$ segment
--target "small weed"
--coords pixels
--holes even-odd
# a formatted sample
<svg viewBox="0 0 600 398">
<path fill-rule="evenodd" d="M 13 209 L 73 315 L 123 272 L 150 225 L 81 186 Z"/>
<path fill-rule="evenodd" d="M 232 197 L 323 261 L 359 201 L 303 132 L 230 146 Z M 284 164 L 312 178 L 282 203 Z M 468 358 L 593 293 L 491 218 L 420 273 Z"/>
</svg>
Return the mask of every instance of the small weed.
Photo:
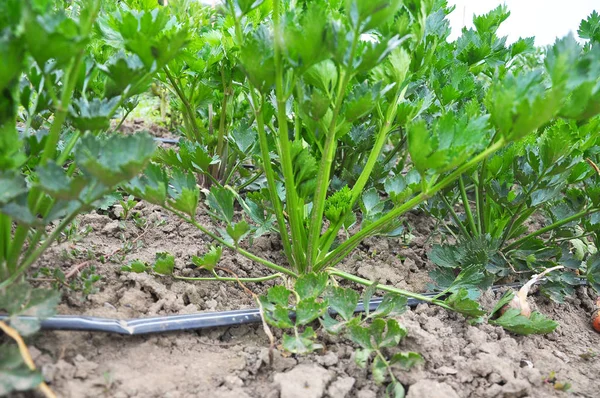
<svg viewBox="0 0 600 398">
<path fill-rule="evenodd" d="M 57 240 L 59 243 L 66 242 L 70 242 L 75 243 L 80 241 L 89 235 L 93 230 L 92 225 L 87 225 L 83 227 L 80 226 L 80 220 L 75 220 L 65 228 L 61 233 Z"/>
<path fill-rule="evenodd" d="M 590 350 L 588 350 L 588 351 L 579 355 L 580 357 L 581 358 L 587 361 L 589 361 L 595 359 L 598 355 L 598 353 L 594 351 Z"/>
<path fill-rule="evenodd" d="M 55 268 L 43 267 L 39 269 L 38 273 L 34 274 L 34 281 L 43 282 L 47 281 L 52 283 L 53 287 L 56 289 L 65 288 L 74 292 L 78 292 L 82 294 L 82 299 L 85 299 L 89 295 L 97 292 L 96 284 L 102 277 L 98 274 L 95 266 L 91 266 L 71 275 L 66 274 L 59 268 Z"/>
<path fill-rule="evenodd" d="M 131 195 L 130 195 L 126 197 L 124 196 L 122 200 L 118 201 L 121 205 L 123 210 L 119 216 L 122 220 L 127 220 L 131 212 L 137 203 L 136 199 Z"/>
<path fill-rule="evenodd" d="M 556 377 L 556 372 L 552 371 L 547 378 L 544 379 L 544 382 L 552 385 L 553 386 L 555 390 L 566 392 L 570 391 L 571 387 L 572 387 L 571 383 L 568 382 L 558 381 Z"/>
</svg>

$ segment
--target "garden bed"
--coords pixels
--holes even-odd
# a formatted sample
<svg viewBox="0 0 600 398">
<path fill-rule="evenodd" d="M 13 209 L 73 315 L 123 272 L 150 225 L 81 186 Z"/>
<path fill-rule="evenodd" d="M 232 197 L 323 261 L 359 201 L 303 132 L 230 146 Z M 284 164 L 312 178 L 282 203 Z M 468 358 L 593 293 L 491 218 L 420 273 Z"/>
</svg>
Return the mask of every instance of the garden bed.
<svg viewBox="0 0 600 398">
<path fill-rule="evenodd" d="M 101 333 L 44 331 L 32 341 L 34 359 L 57 394 L 62 397 L 279 397 L 382 397 L 384 389 L 374 383 L 367 370 L 359 368 L 353 361 L 354 345 L 323 332 L 320 337 L 326 350 L 306 356 L 294 356 L 277 349 L 271 366 L 268 359 L 269 342 L 258 324 L 235 327 L 146 336 L 120 336 Z M 570 383 L 571 396 L 596 397 L 600 365 L 597 355 L 600 337 L 588 324 L 593 301 L 586 288 L 581 288 L 560 307 L 537 295 L 535 303 L 539 310 L 561 323 L 556 332 L 545 336 L 515 336 L 491 325 L 469 326 L 462 316 L 422 304 L 406 312 L 398 320 L 408 329 L 408 336 L 401 344 L 401 349 L 419 352 L 424 356 L 424 364 L 408 372 L 396 371 L 397 377 L 408 389 L 408 397 L 531 397 L 568 396 L 546 380 L 554 371 L 558 383 Z M 188 282 L 119 271 L 122 265 L 134 260 L 152 261 L 157 252 L 167 251 L 175 255 L 179 274 L 189 274 L 192 270 L 184 270 L 191 256 L 207 250 L 208 242 L 190 226 L 158 208 L 141 202 L 135 208 L 147 221 L 147 229 L 138 228 L 131 220 L 125 222 L 95 213 L 79 218 L 79 231 L 91 227 L 87 236 L 75 237 L 52 248 L 40 262 L 40 266 L 62 267 L 65 272 L 85 260 L 86 249 L 99 256 L 118 252 L 105 265 L 93 261 L 103 278 L 98 284 L 99 292 L 84 300 L 75 293 L 66 292 L 58 313 L 121 318 L 131 318 L 256 307 L 252 298 L 234 283 Z M 366 241 L 343 265 L 343 269 L 414 291 L 424 291 L 428 280 L 427 271 L 431 266 L 424 255 L 433 239 L 428 239 L 434 224 L 418 214 L 408 214 L 413 236 L 411 240 L 377 238 Z M 242 276 L 259 276 L 265 271 L 243 257 L 226 252 L 220 264 Z M 283 260 L 277 239 L 263 236 L 249 248 L 275 262 Z M 274 281 L 248 285 L 255 293 L 261 293 Z M 484 306 L 491 307 L 496 302 L 490 293 L 482 298 Z"/>
</svg>

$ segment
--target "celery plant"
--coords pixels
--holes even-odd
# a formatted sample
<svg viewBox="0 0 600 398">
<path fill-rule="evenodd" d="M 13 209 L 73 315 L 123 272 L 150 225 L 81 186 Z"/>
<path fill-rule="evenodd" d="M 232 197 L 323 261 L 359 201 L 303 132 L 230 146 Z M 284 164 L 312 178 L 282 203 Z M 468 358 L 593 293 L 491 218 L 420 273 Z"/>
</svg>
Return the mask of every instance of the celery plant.
<svg viewBox="0 0 600 398">
<path fill-rule="evenodd" d="M 566 85 L 572 94 L 558 113 L 558 118 L 544 125 L 526 139 L 498 152 L 461 177 L 447 189 L 439 193 L 430 203 L 430 212 L 439 215 L 442 223 L 451 220 L 449 230 L 458 241 L 451 245 L 435 246 L 429 257 L 440 267 L 431 274 L 441 289 L 447 288 L 458 271 L 473 266 L 478 267 L 488 283 L 504 278 L 526 277 L 557 265 L 566 265 L 565 272 L 552 274 L 541 289 L 544 294 L 561 303 L 579 283 L 576 273 L 587 274 L 589 280 L 597 272 L 587 266 L 585 260 L 590 254 L 587 240 L 598 228 L 600 205 L 597 200 L 599 175 L 597 167 L 599 142 L 597 132 L 600 119 L 597 115 L 599 93 L 587 79 L 577 80 L 597 68 L 598 52 L 592 48 L 597 42 L 591 33 L 597 25 L 597 18 L 592 15 L 581 23 L 580 35 L 591 40 L 583 49 L 569 38 L 559 41 L 545 60 L 536 58 L 534 49 L 526 41 L 520 44 L 521 52 L 511 51 L 503 56 L 496 53 L 493 63 L 488 63 L 483 55 L 462 60 L 459 66 L 468 72 L 461 74 L 460 85 L 467 88 L 482 101 L 493 101 L 486 88 L 491 84 L 486 77 L 492 75 L 500 62 L 508 71 L 522 71 L 545 62 L 550 66 L 559 57 L 580 55 L 579 63 L 588 65 L 570 73 Z M 493 44 L 499 40 L 494 31 L 509 14 L 505 8 L 499 7 L 486 17 L 497 20 L 492 35 L 482 22 L 486 16 L 477 17 L 475 21 L 476 30 L 470 30 L 470 37 Z M 436 71 L 436 102 L 460 103 L 461 96 L 448 96 L 454 92 L 445 86 L 447 71 Z M 543 219 L 543 225 L 533 230 L 528 229 L 533 216 Z M 555 73 L 549 77 L 555 82 L 564 76 Z M 455 202 L 460 199 L 460 211 L 456 210 Z M 583 97 L 591 100 L 578 101 Z"/>
<path fill-rule="evenodd" d="M 164 13 L 134 13 L 125 7 L 113 8 L 111 14 L 102 9 L 100 0 L 75 1 L 66 8 L 64 2 L 7 0 L 0 3 L 0 56 L 3 64 L 0 70 L 0 248 L 0 310 L 10 316 L 8 322 L 19 334 L 28 335 L 38 330 L 40 319 L 53 315 L 60 296 L 57 291 L 32 288 L 25 280 L 25 275 L 45 251 L 79 215 L 95 208 L 102 197 L 143 170 L 155 150 L 154 140 L 147 134 L 124 136 L 108 134 L 111 120 L 122 110 L 126 113 L 134 104 L 136 95 L 146 90 L 156 70 L 174 57 L 186 40 L 187 32 L 176 26 L 168 27 Z M 0 395 L 35 387 L 42 382 L 41 374 L 26 367 L 12 345 L 0 345 L 0 367 L 3 372 Z M 119 37 L 127 48 L 118 48 Z M 31 315 L 27 320 L 18 315 Z"/>
<path fill-rule="evenodd" d="M 308 325 L 317 318 L 331 332 L 344 333 L 363 348 L 363 365 L 373 356 L 372 369 L 382 382 L 393 363 L 381 355 L 382 341 L 397 342 L 403 336 L 396 321 L 386 323 L 370 319 L 366 326 L 350 313 L 359 298 L 355 292 L 335 287 L 335 276 L 389 293 L 387 315 L 399 296 L 415 298 L 479 319 L 485 314 L 469 294 L 473 287 L 484 286 L 485 275 L 473 269 L 465 270 L 447 289 L 451 296 L 432 298 L 346 273 L 336 267 L 367 237 L 395 233 L 400 217 L 460 180 L 496 152 L 548 125 L 558 116 L 576 119 L 567 109 L 595 109 L 598 103 L 596 66 L 600 64 L 597 51 L 584 51 L 571 36 L 559 41 L 547 51 L 544 65 L 511 69 L 496 61 L 501 57 L 509 60 L 532 44 L 524 40 L 509 48 L 494 34 L 504 15 L 498 9 L 475 20 L 482 37 L 468 30 L 458 42 L 446 43 L 449 30 L 445 15 L 449 10 L 444 2 L 428 0 L 367 0 L 286 2 L 278 1 L 230 0 L 226 2 L 224 28 L 233 33 L 235 56 L 245 77 L 243 81 L 260 150 L 259 163 L 266 180 L 260 191 L 244 196 L 231 187 L 213 186 L 201 195 L 189 168 L 177 163 L 172 171 L 154 165 L 128 186 L 132 193 L 169 210 L 196 226 L 215 241 L 297 283 L 271 289 L 260 301 L 267 322 L 292 331 L 284 339 L 285 348 L 298 353 L 315 349 L 314 332 Z M 287 264 L 276 264 L 244 248 L 242 243 L 270 231 L 280 235 Z M 196 211 L 203 194 L 209 214 L 223 227 L 212 230 L 196 221 Z M 220 253 L 216 247 L 193 263 L 214 272 Z M 367 141 L 359 158 L 350 157 L 348 144 L 363 135 Z M 436 88 L 433 74 L 444 69 L 450 82 Z M 348 178 L 342 174 L 349 158 L 360 162 Z M 531 320 L 519 316 L 518 322 L 542 322 L 553 327 L 557 326 L 542 316 Z M 390 388 L 400 395 L 401 386 L 390 371 Z M 326 311 L 329 304 L 343 319 L 331 319 Z M 241 219 L 233 213 L 236 201 L 244 211 Z M 407 171 L 386 166 L 386 162 L 399 162 Z M 289 305 L 295 305 L 296 320 L 289 318 Z M 486 70 L 480 77 L 470 79 L 477 70 Z M 396 171 L 388 177 L 381 170 Z M 171 274 L 162 267 L 156 273 Z M 218 275 L 201 279 L 219 280 Z M 258 280 L 239 278 L 238 282 Z M 150 269 L 137 266 L 138 272 Z"/>
<path fill-rule="evenodd" d="M 190 280 L 234 280 L 241 283 L 263 281 L 278 277 L 296 282 L 271 288 L 258 302 L 268 323 L 290 331 L 283 336 L 284 348 L 300 354 L 319 348 L 311 323 L 318 319 L 328 332 L 344 334 L 362 348 L 356 358 L 362 367 L 368 363 L 377 382 L 389 381 L 387 394 L 402 397 L 403 389 L 391 370 L 395 366 L 409 368 L 421 359 L 417 353 L 400 353 L 390 359 L 382 349 L 396 345 L 406 333 L 396 320 L 381 318 L 401 312 L 407 296 L 450 309 L 480 322 L 486 314 L 473 299 L 477 290 L 488 287 L 490 278 L 478 266 L 466 267 L 444 287 L 444 293 L 432 298 L 346 273 L 337 267 L 366 237 L 396 233 L 400 216 L 455 185 L 466 203 L 472 172 L 493 166 L 489 157 L 529 135 L 564 122 L 556 118 L 582 120 L 595 116 L 598 100 L 597 70 L 600 54 L 590 46 L 583 49 L 571 36 L 561 40 L 547 51 L 542 65 L 530 39 L 521 40 L 510 47 L 494 33 L 507 14 L 503 7 L 475 19 L 476 30 L 466 30 L 457 42 L 447 43 L 449 29 L 444 17 L 449 10 L 444 2 L 426 1 L 365 0 L 296 2 L 228 0 L 222 27 L 233 37 L 227 60 L 239 65 L 245 77 L 239 81 L 251 114 L 246 117 L 258 138 L 259 154 L 257 164 L 266 178 L 257 191 L 243 197 L 236 189 L 216 184 L 201 193 L 192 173 L 208 173 L 184 155 L 167 159 L 171 171 L 154 164 L 128 185 L 131 193 L 166 208 L 204 232 L 217 244 L 207 254 L 193 258 L 193 264 L 214 274 L 209 277 L 173 277 Z M 272 275 L 256 278 L 224 277 L 216 273 L 223 246 L 275 271 Z M 511 311 L 493 321 L 517 333 L 548 332 L 558 325 L 537 312 L 531 319 Z M 287 264 L 276 264 L 246 249 L 242 243 L 272 231 L 280 236 Z M 376 289 L 388 292 L 376 314 L 354 315 L 359 293 L 337 287 L 336 276 L 368 287 L 363 298 L 368 302 Z M 153 266 L 134 262 L 127 270 L 172 275 L 174 259 L 163 253 Z M 199 223 L 195 217 L 202 195 L 209 213 L 221 226 L 215 230 Z M 482 234 L 479 207 L 468 215 L 461 229 Z M 237 218 L 233 207 L 237 202 L 244 212 Z M 461 260 L 449 258 L 454 270 Z M 328 314 L 328 307 L 337 312 L 337 319 Z"/>
</svg>

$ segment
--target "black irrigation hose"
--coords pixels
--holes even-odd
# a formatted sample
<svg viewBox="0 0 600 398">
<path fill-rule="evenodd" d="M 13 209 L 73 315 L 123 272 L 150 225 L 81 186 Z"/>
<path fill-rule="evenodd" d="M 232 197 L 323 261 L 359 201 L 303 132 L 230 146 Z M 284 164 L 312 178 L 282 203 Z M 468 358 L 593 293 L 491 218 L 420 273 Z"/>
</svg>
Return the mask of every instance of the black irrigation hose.
<svg viewBox="0 0 600 398">
<path fill-rule="evenodd" d="M 104 332 L 126 335 L 136 335 L 191 330 L 240 325 L 261 322 L 260 309 L 253 308 L 251 309 L 226 311 L 220 312 L 208 312 L 193 314 L 150 317 L 146 318 L 123 319 L 125 320 L 97 317 L 65 315 L 58 315 L 41 321 L 41 329 L 48 330 L 58 330 Z M 523 284 L 508 284 L 491 287 L 492 291 L 497 291 L 508 287 L 513 288 L 519 288 Z M 369 304 L 369 310 L 376 310 L 383 298 L 373 298 Z M 411 308 L 423 302 L 417 299 L 409 298 L 407 303 Z M 360 301 L 355 310 L 356 313 L 365 311 L 364 303 Z M 438 293 L 426 293 L 422 296 L 433 297 Z M 18 318 L 25 320 L 34 318 L 32 317 L 23 316 Z M 0 320 L 8 319 L 7 315 L 0 315 Z M 580 280 L 580 285 L 586 285 L 585 280 Z M 331 314 L 335 316 L 335 312 L 330 310 Z"/>
<path fill-rule="evenodd" d="M 235 310 L 219 312 L 207 312 L 194 314 L 163 316 L 122 320 L 116 319 L 84 316 L 58 315 L 41 321 L 41 329 L 50 330 L 90 331 L 114 333 L 126 335 L 135 335 L 168 332 L 241 325 L 261 322 L 260 310 L 256 308 L 241 310 Z M 370 301 L 369 310 L 375 310 L 381 302 L 382 298 L 375 298 Z M 408 299 L 408 305 L 413 307 L 421 302 L 415 299 Z M 364 312 L 364 305 L 361 301 L 354 312 Z M 0 320 L 8 319 L 6 315 L 0 315 Z M 19 318 L 25 320 L 34 318 L 24 316 Z M 425 294 L 431 298 L 435 294 Z"/>
<path fill-rule="evenodd" d="M 179 138 L 172 139 L 170 138 L 154 137 L 154 140 L 165 144 L 175 144 L 179 143 Z"/>
</svg>

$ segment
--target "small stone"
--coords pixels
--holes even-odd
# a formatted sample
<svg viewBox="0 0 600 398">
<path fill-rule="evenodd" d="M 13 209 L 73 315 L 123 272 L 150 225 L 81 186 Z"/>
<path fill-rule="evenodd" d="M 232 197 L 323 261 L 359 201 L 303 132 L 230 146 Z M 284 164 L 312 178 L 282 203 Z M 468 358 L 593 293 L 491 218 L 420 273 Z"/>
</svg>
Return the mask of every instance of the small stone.
<svg viewBox="0 0 600 398">
<path fill-rule="evenodd" d="M 498 355 L 501 351 L 499 344 L 494 342 L 485 342 L 479 346 L 479 350 L 486 353 L 491 354 Z"/>
<path fill-rule="evenodd" d="M 357 398 L 376 398 L 377 394 L 373 391 L 366 387 L 357 392 Z"/>
<path fill-rule="evenodd" d="M 453 375 L 458 373 L 458 370 L 455 369 L 447 366 L 443 366 L 435 370 L 436 373 L 442 375 Z"/>
<path fill-rule="evenodd" d="M 528 381 L 521 379 L 514 379 L 509 381 L 504 385 L 502 387 L 502 396 L 507 397 L 522 397 L 530 395 L 531 385 Z"/>
<path fill-rule="evenodd" d="M 117 204 L 113 206 L 113 213 L 114 213 L 116 217 L 121 218 L 124 213 L 124 210 L 122 206 L 123 205 Z"/>
<path fill-rule="evenodd" d="M 276 373 L 274 377 L 275 384 L 279 385 L 281 393 L 281 398 L 320 398 L 324 395 L 326 387 L 332 377 L 332 372 L 328 371 L 320 366 L 316 365 L 302 364 L 285 373 Z"/>
<path fill-rule="evenodd" d="M 321 365 L 328 367 L 333 366 L 337 364 L 339 360 L 337 354 L 333 352 L 330 351 L 326 354 L 321 356 L 317 356 L 316 361 Z"/>
<path fill-rule="evenodd" d="M 250 396 L 240 388 L 235 388 L 231 390 L 232 391 L 220 389 L 215 391 L 211 395 L 211 397 L 218 398 L 250 398 Z M 177 395 L 178 398 L 181 395 Z"/>
<path fill-rule="evenodd" d="M 490 383 L 499 384 L 504 381 L 503 379 L 498 373 L 494 372 L 488 376 L 488 380 Z"/>
<path fill-rule="evenodd" d="M 522 370 L 521 371 L 523 375 L 524 375 L 531 385 L 537 387 L 541 385 L 543 381 L 543 378 L 541 373 L 538 369 L 531 367 L 533 368 L 526 368 Z"/>
<path fill-rule="evenodd" d="M 98 364 L 90 361 L 78 359 L 82 355 L 79 355 L 75 358 L 76 362 L 76 368 L 74 376 L 75 378 L 84 379 L 89 378 L 98 367 Z"/>
<path fill-rule="evenodd" d="M 243 380 L 247 379 L 249 376 L 249 372 L 245 370 L 244 370 L 239 373 L 239 378 Z"/>
<path fill-rule="evenodd" d="M 119 221 L 113 221 L 108 223 L 107 223 L 102 230 L 103 233 L 107 235 L 113 236 L 120 231 L 121 227 Z"/>
<path fill-rule="evenodd" d="M 570 361 L 569 357 L 564 353 L 560 351 L 556 350 L 554 350 L 553 353 L 557 358 L 561 359 L 565 363 L 569 363 Z"/>
<path fill-rule="evenodd" d="M 457 398 L 459 397 L 452 387 L 447 384 L 438 382 L 431 380 L 423 379 L 412 385 L 408 388 L 408 392 L 405 398 L 421 398 L 425 397 L 430 398 Z"/>
<path fill-rule="evenodd" d="M 49 383 L 53 382 L 56 376 L 57 368 L 55 364 L 47 363 L 49 364 L 46 364 L 41 367 L 41 371 L 45 381 Z"/>
<path fill-rule="evenodd" d="M 75 367 L 71 364 L 61 359 L 54 365 L 55 375 L 57 375 L 64 379 L 71 379 L 74 377 L 75 371 Z"/>
<path fill-rule="evenodd" d="M 556 341 L 558 336 L 556 331 L 545 335 L 546 338 L 551 341 Z"/>
<path fill-rule="evenodd" d="M 214 311 L 216 308 L 217 304 L 218 304 L 216 300 L 212 299 L 211 300 L 207 300 L 205 303 L 206 307 L 207 310 Z"/>
<path fill-rule="evenodd" d="M 290 357 L 285 357 L 278 351 L 275 350 L 272 352 L 273 356 L 272 369 L 276 372 L 283 372 L 296 366 L 297 362 L 294 358 Z M 269 365 L 269 349 L 265 349 L 261 350 L 260 357 L 263 364 Z"/>
<path fill-rule="evenodd" d="M 226 386 L 230 389 L 238 388 L 243 386 L 243 380 L 237 376 L 229 375 L 225 377 L 224 381 Z"/>
<path fill-rule="evenodd" d="M 356 379 L 352 377 L 341 377 L 334 381 L 330 386 L 327 391 L 331 398 L 345 398 L 349 394 L 353 387 L 356 381 Z"/>
<path fill-rule="evenodd" d="M 90 213 L 83 216 L 80 221 L 80 226 L 83 227 L 87 225 L 91 225 L 94 230 L 99 230 L 103 228 L 110 219 L 106 216 L 95 213 Z"/>
</svg>

